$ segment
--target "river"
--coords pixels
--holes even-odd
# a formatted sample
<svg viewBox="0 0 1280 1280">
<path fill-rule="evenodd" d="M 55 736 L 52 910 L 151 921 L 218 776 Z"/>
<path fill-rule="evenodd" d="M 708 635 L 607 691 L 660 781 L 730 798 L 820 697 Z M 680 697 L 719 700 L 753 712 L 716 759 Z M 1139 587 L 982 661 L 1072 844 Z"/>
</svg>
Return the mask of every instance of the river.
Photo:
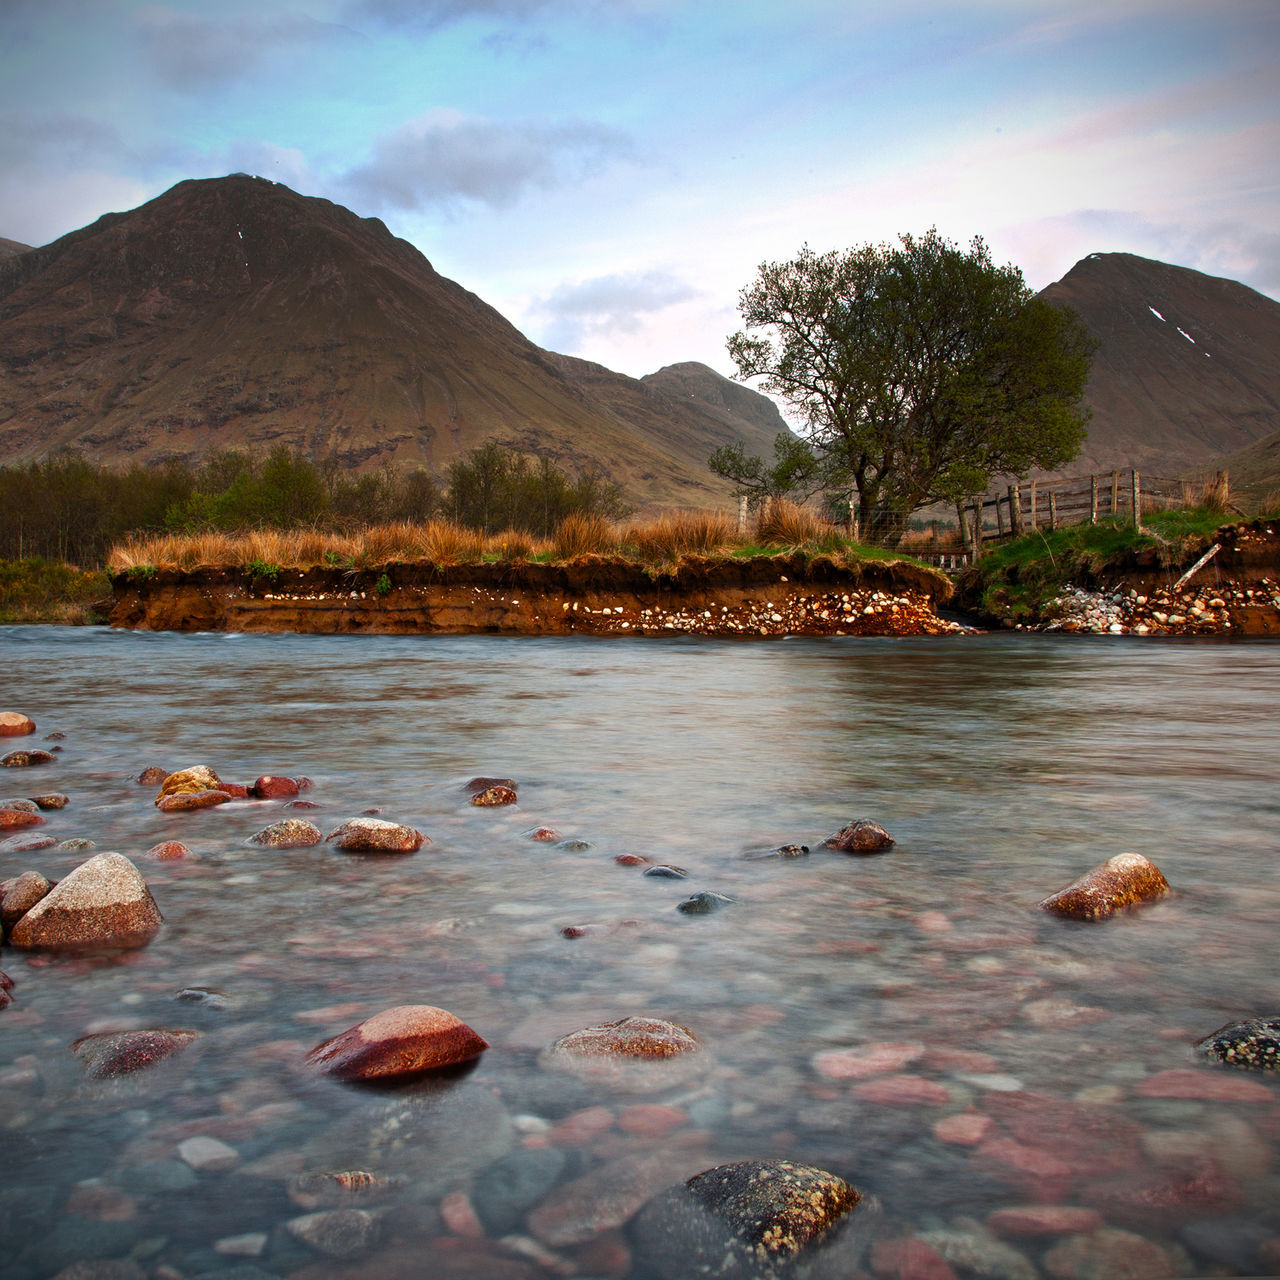
<svg viewBox="0 0 1280 1280">
<path fill-rule="evenodd" d="M 1192 1043 L 1229 1021 L 1278 1013 L 1280 645 L 1005 635 L 910 639 L 721 640 L 180 634 L 0 627 L 1 708 L 31 715 L 39 730 L 4 746 L 59 746 L 56 763 L 0 773 L 0 798 L 58 790 L 71 799 L 40 831 L 127 854 L 143 872 L 167 922 L 148 948 L 107 958 L 50 958 L 3 949 L 14 1001 L 0 1015 L 0 1269 L 13 1280 L 42 1280 L 83 1259 L 130 1259 L 157 1280 L 239 1270 L 243 1276 L 625 1276 L 635 1243 L 596 1200 L 736 1159 L 782 1157 L 837 1172 L 863 1191 L 865 1226 L 841 1267 L 893 1279 L 894 1242 L 914 1239 L 966 1276 L 1094 1280 L 1119 1255 L 1139 1260 L 1133 1276 L 1280 1274 L 1280 1080 L 1198 1064 Z M 422 830 L 432 843 L 397 859 L 249 846 L 246 838 L 286 813 L 280 801 L 242 801 L 190 814 L 159 814 L 137 773 L 199 764 L 242 783 L 263 774 L 306 775 L 322 832 L 367 809 Z M 469 1075 L 378 1092 L 311 1077 L 298 1062 L 307 1049 L 365 1017 L 397 1004 L 439 1005 L 468 1022 L 491 1044 Z M 539 1052 L 564 1032 L 631 1015 L 663 1017 L 689 1028 L 705 1046 L 698 1075 L 653 1086 L 581 1082 L 546 1065 Z M 1174 887 L 1168 900 L 1093 926 L 1047 917 L 1038 901 L 1123 850 L 1146 853 Z M 365 1170 L 389 1181 L 362 1200 L 380 1234 L 348 1260 L 327 1259 L 295 1221 L 331 1205 L 306 1194 L 307 1174 Z M 94 1031 L 189 1027 L 201 1037 L 169 1062 L 118 1081 L 91 1082 L 69 1045 Z M 859 858 L 823 850 L 823 838 L 859 816 L 880 822 L 898 842 L 888 854 Z M 34 867 L 56 880 L 88 854 L 0 851 L 0 878 Z M 475 809 L 462 787 L 475 774 L 516 779 L 518 805 Z M 714 915 L 683 916 L 675 905 L 701 889 L 735 899 Z M 653 878 L 614 859 L 634 853 L 687 870 L 686 880 Z M 182 839 L 200 860 L 165 864 L 144 855 L 161 840 Z M 230 1150 L 208 1163 L 191 1158 L 191 1137 L 215 1138 Z M 754 858 L 786 843 L 811 846 L 807 857 Z M 1079 1211 L 1055 1216 L 1010 1213 L 1035 1203 Z M 217 993 L 202 1003 L 174 998 L 188 987 Z M 568 939 L 564 927 L 617 924 Z M 545 825 L 563 840 L 530 840 Z"/>
</svg>

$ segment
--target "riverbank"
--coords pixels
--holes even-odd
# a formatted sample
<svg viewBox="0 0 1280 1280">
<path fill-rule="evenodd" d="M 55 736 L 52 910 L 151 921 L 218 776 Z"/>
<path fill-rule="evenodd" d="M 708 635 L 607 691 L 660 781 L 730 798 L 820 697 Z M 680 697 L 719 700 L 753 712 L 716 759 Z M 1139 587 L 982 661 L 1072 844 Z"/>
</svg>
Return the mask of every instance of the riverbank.
<svg viewBox="0 0 1280 1280">
<path fill-rule="evenodd" d="M 936 607 L 949 601 L 954 590 L 947 576 L 909 561 L 851 560 L 797 553 L 754 557 L 685 557 L 673 566 L 653 568 L 620 557 L 587 555 L 565 563 L 395 564 L 364 570 L 331 568 L 279 569 L 270 575 L 239 568 L 116 572 L 112 577 L 111 626 L 144 630 L 407 634 L 553 634 L 848 635 L 930 635 L 963 633 L 967 628 L 937 615 Z"/>
</svg>

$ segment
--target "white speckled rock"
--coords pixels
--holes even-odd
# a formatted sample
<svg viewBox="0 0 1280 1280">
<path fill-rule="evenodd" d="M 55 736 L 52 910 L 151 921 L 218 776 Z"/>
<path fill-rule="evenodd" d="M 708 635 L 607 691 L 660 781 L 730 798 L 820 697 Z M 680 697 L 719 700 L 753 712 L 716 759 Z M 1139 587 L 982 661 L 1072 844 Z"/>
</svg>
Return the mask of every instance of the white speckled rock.
<svg viewBox="0 0 1280 1280">
<path fill-rule="evenodd" d="M 345 823 L 325 837 L 326 841 L 333 842 L 338 849 L 349 852 L 394 853 L 407 853 L 414 852 L 430 840 L 414 828 L 372 817 L 358 817 Z"/>
<path fill-rule="evenodd" d="M 15 924 L 10 941 L 17 948 L 45 950 L 79 950 L 101 948 L 129 948 L 145 945 L 155 936 L 164 920 L 143 878 L 132 862 L 121 854 L 109 852 L 97 855 L 73 870 Z"/>
</svg>

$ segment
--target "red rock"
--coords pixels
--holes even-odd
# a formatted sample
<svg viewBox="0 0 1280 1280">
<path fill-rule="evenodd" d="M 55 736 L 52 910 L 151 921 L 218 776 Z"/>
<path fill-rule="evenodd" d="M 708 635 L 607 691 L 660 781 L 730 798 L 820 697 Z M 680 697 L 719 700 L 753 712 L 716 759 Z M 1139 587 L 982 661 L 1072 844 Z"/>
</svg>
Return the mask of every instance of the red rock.
<svg viewBox="0 0 1280 1280">
<path fill-rule="evenodd" d="M 483 1238 L 485 1234 L 483 1227 L 468 1196 L 464 1192 L 458 1191 L 446 1195 L 441 1202 L 440 1209 L 442 1221 L 447 1229 L 455 1235 L 476 1239 Z"/>
<path fill-rule="evenodd" d="M 292 778 L 280 776 L 262 775 L 247 790 L 259 799 L 291 798 L 298 795 L 300 790 L 298 783 Z"/>
<path fill-rule="evenodd" d="M 0 808 L 0 831 L 14 831 L 44 824 L 46 819 L 40 814 L 18 809 Z"/>
<path fill-rule="evenodd" d="M 929 1046 L 921 1064 L 934 1072 L 960 1072 L 984 1074 L 997 1072 L 1000 1064 L 998 1060 L 991 1055 L 975 1051 L 938 1046 Z"/>
<path fill-rule="evenodd" d="M 561 833 L 552 828 L 546 827 L 540 827 L 529 833 L 529 839 L 536 842 L 555 842 L 561 840 Z"/>
<path fill-rule="evenodd" d="M 923 1241 L 912 1239 L 878 1240 L 872 1247 L 870 1262 L 873 1273 L 882 1280 L 955 1280 L 955 1272 L 939 1253 Z"/>
<path fill-rule="evenodd" d="M 138 776 L 136 780 L 139 784 L 149 786 L 162 784 L 169 775 L 169 771 L 156 766 L 151 766 L 144 769 Z"/>
<path fill-rule="evenodd" d="M 518 798 L 515 790 L 505 786 L 493 786 L 472 795 L 470 803 L 474 806 L 489 807 L 510 805 L 517 803 Z"/>
<path fill-rule="evenodd" d="M 10 940 L 13 946 L 26 949 L 62 950 L 135 947 L 144 945 L 154 937 L 164 920 L 144 881 L 131 861 L 117 853 L 102 853 L 75 868 L 15 924 Z"/>
<path fill-rule="evenodd" d="M 991 1117 L 976 1112 L 968 1111 L 944 1117 L 933 1124 L 932 1132 L 938 1140 L 952 1144 L 966 1146 L 975 1146 L 982 1142 L 989 1132 L 993 1124 Z"/>
<path fill-rule="evenodd" d="M 982 1100 L 981 1109 L 1010 1131 L 1019 1144 L 1053 1152 L 1077 1174 L 1096 1175 L 1123 1171 L 1137 1166 L 1141 1160 L 1141 1127 L 1114 1107 L 1090 1104 L 1027 1091 L 993 1094 Z"/>
<path fill-rule="evenodd" d="M 1109 1221 L 1145 1229 L 1154 1224 L 1171 1229 L 1191 1218 L 1228 1216 L 1242 1204 L 1245 1195 L 1235 1177 L 1214 1160 L 1185 1160 L 1177 1166 L 1131 1174 L 1082 1189 L 1080 1198 L 1102 1210 Z"/>
<path fill-rule="evenodd" d="M 47 793 L 31 797 L 32 802 L 36 804 L 41 810 L 61 810 L 69 804 L 69 797 L 62 793 Z"/>
<path fill-rule="evenodd" d="M 401 854 L 411 853 L 430 842 L 428 838 L 414 828 L 372 817 L 358 817 L 345 823 L 325 837 L 326 841 L 334 842 L 337 849 L 347 852 Z"/>
<path fill-rule="evenodd" d="M 381 1012 L 310 1050 L 306 1062 L 344 1080 L 376 1080 L 416 1074 L 470 1061 L 488 1048 L 487 1042 L 458 1018 L 444 1010 L 427 1005 L 402 1005 Z"/>
<path fill-rule="evenodd" d="M 987 1226 L 997 1234 L 1007 1238 L 1047 1235 L 1059 1236 L 1090 1233 L 1104 1226 L 1104 1219 L 1096 1209 L 1074 1206 L 1032 1205 L 1007 1208 L 995 1211 L 987 1219 Z"/>
<path fill-rule="evenodd" d="M 158 861 L 171 861 L 196 860 L 197 856 L 183 843 L 176 841 L 165 841 L 153 846 L 147 850 L 145 856 Z"/>
<path fill-rule="evenodd" d="M 634 854 L 621 854 L 615 856 L 614 860 L 616 864 L 624 866 L 647 866 L 652 864 L 652 860 L 644 855 Z"/>
<path fill-rule="evenodd" d="M 1173 1068 L 1156 1074 L 1139 1083 L 1133 1092 L 1142 1097 L 1172 1098 L 1224 1102 L 1270 1103 L 1276 1102 L 1276 1094 L 1271 1088 L 1255 1080 L 1214 1071 L 1191 1068 Z"/>
<path fill-rule="evenodd" d="M 659 1019 L 632 1017 L 615 1022 L 582 1029 L 559 1038 L 549 1049 L 552 1055 L 574 1058 L 610 1058 L 661 1059 L 697 1052 L 701 1047 L 695 1036 L 686 1028 Z"/>
<path fill-rule="evenodd" d="M 210 808 L 230 801 L 233 797 L 226 791 L 213 789 L 178 793 L 160 797 L 156 802 L 156 808 L 165 813 L 192 811 Z"/>
<path fill-rule="evenodd" d="M 670 1184 L 673 1174 L 669 1156 L 632 1154 L 598 1167 L 582 1177 L 556 1187 L 528 1215 L 528 1226 L 533 1235 L 545 1244 L 555 1247 L 579 1244 L 626 1223 L 654 1193 Z"/>
<path fill-rule="evenodd" d="M 877 1103 L 893 1105 L 946 1105 L 952 1099 L 949 1091 L 943 1084 L 917 1076 L 904 1074 L 884 1077 L 856 1085 L 851 1089 L 854 1096 Z"/>
<path fill-rule="evenodd" d="M 554 1146 L 587 1146 L 592 1140 L 613 1127 L 615 1117 L 612 1111 L 602 1106 L 593 1106 L 570 1114 L 553 1126 L 547 1135 Z"/>
<path fill-rule="evenodd" d="M 170 1031 L 157 1029 L 98 1034 L 84 1037 L 74 1042 L 71 1048 L 84 1064 L 87 1076 L 96 1079 L 112 1079 L 151 1067 L 184 1049 L 199 1037 L 197 1032 L 185 1030 Z"/>
<path fill-rule="evenodd" d="M 818 1075 L 829 1080 L 863 1079 L 900 1070 L 924 1056 L 927 1047 L 921 1042 L 883 1042 L 853 1048 L 822 1051 L 812 1056 L 811 1064 Z"/>
<path fill-rule="evenodd" d="M 1055 1280 L 1167 1280 L 1181 1272 L 1174 1256 L 1152 1241 L 1126 1231 L 1105 1228 L 1088 1234 L 1073 1235 L 1053 1246 L 1043 1258 L 1044 1269 Z"/>
<path fill-rule="evenodd" d="M 1071 1185 L 1073 1172 L 1071 1166 L 1050 1151 L 1026 1146 L 1007 1138 L 994 1138 L 982 1143 L 974 1152 L 975 1162 L 1002 1180 L 1028 1193 L 1032 1198 L 1049 1201 L 1061 1200 Z"/>
<path fill-rule="evenodd" d="M 19 853 L 32 852 L 55 847 L 59 843 L 55 838 L 47 835 L 32 833 L 19 833 L 0 842 L 0 849 L 7 853 Z"/>
<path fill-rule="evenodd" d="M 10 928 L 51 891 L 54 885 L 38 871 L 27 871 L 16 877 L 0 895 L 0 920 L 5 928 Z"/>
<path fill-rule="evenodd" d="M 617 1120 L 618 1127 L 626 1132 L 642 1136 L 657 1137 L 662 1136 L 688 1123 L 689 1118 L 686 1112 L 680 1108 L 668 1105 L 632 1105 L 623 1109 Z"/>
<path fill-rule="evenodd" d="M 35 732 L 36 724 L 28 717 L 20 713 L 5 711 L 0 713 L 0 737 L 22 736 Z"/>
<path fill-rule="evenodd" d="M 1096 920 L 1108 917 L 1117 910 L 1156 900 L 1166 895 L 1170 890 L 1168 883 L 1157 867 L 1141 854 L 1129 852 L 1115 856 L 1091 870 L 1070 885 L 1041 902 L 1041 908 L 1055 914 L 1078 920 Z"/>
<path fill-rule="evenodd" d="M 869 820 L 860 819 L 854 821 L 824 841 L 824 846 L 838 851 L 857 854 L 868 854 L 885 851 L 893 846 L 895 842 L 884 828 Z"/>
<path fill-rule="evenodd" d="M 249 795 L 249 788 L 243 784 L 227 782 L 222 782 L 219 789 L 226 791 L 233 799 L 246 799 Z"/>
<path fill-rule="evenodd" d="M 29 767 L 53 762 L 57 757 L 50 752 L 34 749 L 13 751 L 0 758 L 0 766 L 10 768 Z"/>
</svg>

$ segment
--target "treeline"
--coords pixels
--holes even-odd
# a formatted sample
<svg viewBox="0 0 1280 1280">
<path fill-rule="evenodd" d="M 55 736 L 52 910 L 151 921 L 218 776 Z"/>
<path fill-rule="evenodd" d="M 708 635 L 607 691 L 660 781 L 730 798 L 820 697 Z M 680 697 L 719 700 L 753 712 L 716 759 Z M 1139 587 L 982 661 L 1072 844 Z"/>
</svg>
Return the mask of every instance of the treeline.
<svg viewBox="0 0 1280 1280">
<path fill-rule="evenodd" d="M 491 441 L 451 464 L 442 480 L 421 469 L 405 471 L 389 467 L 360 474 L 344 471 L 334 460 L 316 461 L 283 446 L 261 456 L 237 449 L 213 452 L 195 467 L 177 461 L 116 469 L 93 463 L 76 453 L 62 453 L 36 462 L 0 467 L 0 559 L 46 558 L 87 567 L 102 564 L 110 547 L 131 534 L 309 528 L 330 532 L 352 532 L 369 525 L 400 521 L 423 522 L 439 516 L 487 534 L 510 528 L 546 538 L 570 515 L 599 515 L 612 520 L 629 513 L 618 485 L 595 474 L 573 477 L 545 458 L 530 458 Z"/>
</svg>

